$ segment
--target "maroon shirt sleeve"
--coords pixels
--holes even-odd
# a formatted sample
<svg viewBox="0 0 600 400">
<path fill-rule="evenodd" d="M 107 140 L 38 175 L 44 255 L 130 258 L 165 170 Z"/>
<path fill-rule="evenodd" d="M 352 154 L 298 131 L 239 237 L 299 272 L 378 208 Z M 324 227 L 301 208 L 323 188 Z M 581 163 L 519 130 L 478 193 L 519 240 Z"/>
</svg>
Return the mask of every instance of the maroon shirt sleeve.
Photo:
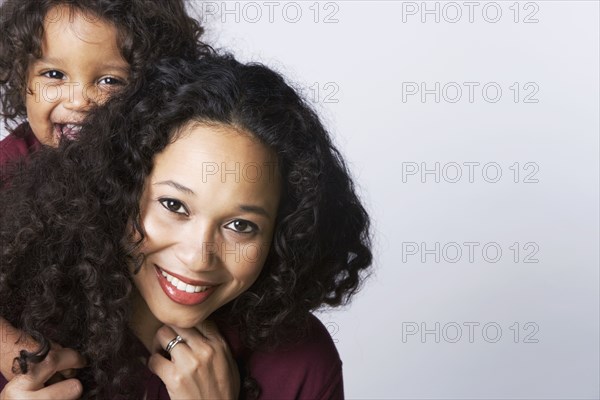
<svg viewBox="0 0 600 400">
<path fill-rule="evenodd" d="M 280 399 L 333 400 L 344 399 L 342 371 L 342 363 L 336 348 L 327 330 L 316 317 L 311 316 L 309 337 L 304 341 L 285 350 L 278 350 L 271 352 L 255 352 L 250 357 L 250 374 L 261 386 L 261 399 Z"/>
<path fill-rule="evenodd" d="M 4 174 L 6 170 L 10 165 L 29 158 L 31 154 L 35 152 L 41 148 L 42 144 L 38 141 L 26 122 L 20 125 L 11 133 L 0 142 L 0 171 Z"/>
</svg>

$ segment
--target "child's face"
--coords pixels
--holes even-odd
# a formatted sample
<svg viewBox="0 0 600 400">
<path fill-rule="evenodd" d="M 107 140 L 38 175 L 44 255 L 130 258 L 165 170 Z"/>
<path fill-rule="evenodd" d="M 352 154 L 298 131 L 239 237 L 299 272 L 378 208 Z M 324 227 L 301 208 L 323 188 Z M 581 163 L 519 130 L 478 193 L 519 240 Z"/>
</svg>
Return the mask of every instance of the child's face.
<svg viewBox="0 0 600 400">
<path fill-rule="evenodd" d="M 27 117 L 33 132 L 39 141 L 46 145 L 57 146 L 61 136 L 72 138 L 77 135 L 82 121 L 91 106 L 104 102 L 110 95 L 123 86 L 128 78 L 129 65 L 121 56 L 117 43 L 117 29 L 99 18 L 76 11 L 72 11 L 62 4 L 49 9 L 44 21 L 44 34 L 42 42 L 42 58 L 32 61 L 28 68 L 28 88 L 26 96 Z"/>
<path fill-rule="evenodd" d="M 237 297 L 252 285 L 261 271 L 270 248 L 280 196 L 280 180 L 274 155 L 266 146 L 228 126 L 213 127 L 190 125 L 183 130 L 182 136 L 155 157 L 154 168 L 146 182 L 140 206 L 142 223 L 146 235 L 141 251 L 145 256 L 143 266 L 132 278 L 147 306 L 135 311 L 140 319 L 140 314 L 146 315 L 144 324 L 157 322 L 188 328 L 196 325 L 222 306 Z"/>
</svg>

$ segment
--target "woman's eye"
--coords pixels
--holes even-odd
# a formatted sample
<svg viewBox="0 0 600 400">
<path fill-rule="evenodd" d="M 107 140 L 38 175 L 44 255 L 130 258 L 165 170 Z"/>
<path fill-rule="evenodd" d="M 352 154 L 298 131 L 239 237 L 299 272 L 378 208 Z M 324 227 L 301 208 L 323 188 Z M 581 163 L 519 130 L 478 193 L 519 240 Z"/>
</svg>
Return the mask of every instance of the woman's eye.
<svg viewBox="0 0 600 400">
<path fill-rule="evenodd" d="M 259 229 L 258 228 L 255 224 L 248 221 L 242 220 L 234 220 L 225 226 L 226 228 L 231 229 L 237 232 L 242 233 L 251 233 L 255 232 Z"/>
<path fill-rule="evenodd" d="M 173 199 L 161 199 L 159 201 L 163 207 L 170 211 L 171 212 L 184 215 L 188 215 L 189 214 L 183 203 L 177 200 Z"/>
<path fill-rule="evenodd" d="M 51 79 L 56 79 L 61 80 L 63 79 L 65 75 L 61 72 L 55 70 L 51 70 L 43 73 L 42 76 L 44 76 Z"/>
<path fill-rule="evenodd" d="M 112 86 L 117 85 L 122 85 L 125 83 L 122 80 L 114 77 L 105 77 L 99 80 L 99 84 L 104 85 Z"/>
</svg>

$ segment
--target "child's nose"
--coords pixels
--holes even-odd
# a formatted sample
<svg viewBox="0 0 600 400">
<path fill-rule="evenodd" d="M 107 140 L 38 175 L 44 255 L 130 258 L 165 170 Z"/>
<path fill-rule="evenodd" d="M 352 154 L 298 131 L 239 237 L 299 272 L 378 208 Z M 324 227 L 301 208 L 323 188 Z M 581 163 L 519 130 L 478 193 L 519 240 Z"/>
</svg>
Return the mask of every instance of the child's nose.
<svg viewBox="0 0 600 400">
<path fill-rule="evenodd" d="M 69 86 L 68 96 L 63 103 L 65 108 L 73 111 L 84 112 L 88 111 L 92 102 L 89 91 L 85 89 L 87 87 L 77 84 L 73 84 Z"/>
</svg>

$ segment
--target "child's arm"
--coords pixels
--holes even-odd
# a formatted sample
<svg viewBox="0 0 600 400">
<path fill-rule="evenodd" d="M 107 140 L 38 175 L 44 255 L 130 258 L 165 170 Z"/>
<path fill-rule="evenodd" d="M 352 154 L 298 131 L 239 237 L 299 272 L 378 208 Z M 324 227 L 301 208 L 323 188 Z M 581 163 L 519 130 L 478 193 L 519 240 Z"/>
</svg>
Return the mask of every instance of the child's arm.
<svg viewBox="0 0 600 400">
<path fill-rule="evenodd" d="M 17 376 L 5 386 L 0 394 L 0 400 L 41 399 L 75 400 L 80 398 L 82 393 L 82 384 L 76 379 L 68 379 L 50 385 L 49 381 L 53 375 L 62 370 L 77 368 L 82 368 L 86 362 L 78 353 L 73 350 L 65 348 L 51 350 L 47 357 L 43 362 L 33 365 L 27 374 Z"/>
<path fill-rule="evenodd" d="M 19 352 L 24 349 L 30 351 L 37 349 L 37 343 L 31 337 L 24 335 L 22 331 L 14 327 L 4 318 L 0 317 L 0 373 L 9 381 L 13 379 L 15 375 L 12 371 L 13 362 L 16 357 L 19 357 Z M 51 381 L 59 381 L 65 378 L 70 378 L 75 375 L 75 371 L 71 369 L 68 369 L 57 372 L 56 377 L 53 377 Z M 52 348 L 56 350 L 62 349 L 60 345 L 53 344 Z M 63 354 L 59 352 L 58 354 Z"/>
<path fill-rule="evenodd" d="M 11 380 L 14 376 L 12 371 L 13 361 L 17 357 L 19 357 L 19 351 L 25 349 L 30 351 L 35 350 L 36 344 L 31 338 L 23 336 L 22 332 L 14 327 L 7 321 L 4 318 L 0 317 L 0 372 L 7 380 Z"/>
</svg>

